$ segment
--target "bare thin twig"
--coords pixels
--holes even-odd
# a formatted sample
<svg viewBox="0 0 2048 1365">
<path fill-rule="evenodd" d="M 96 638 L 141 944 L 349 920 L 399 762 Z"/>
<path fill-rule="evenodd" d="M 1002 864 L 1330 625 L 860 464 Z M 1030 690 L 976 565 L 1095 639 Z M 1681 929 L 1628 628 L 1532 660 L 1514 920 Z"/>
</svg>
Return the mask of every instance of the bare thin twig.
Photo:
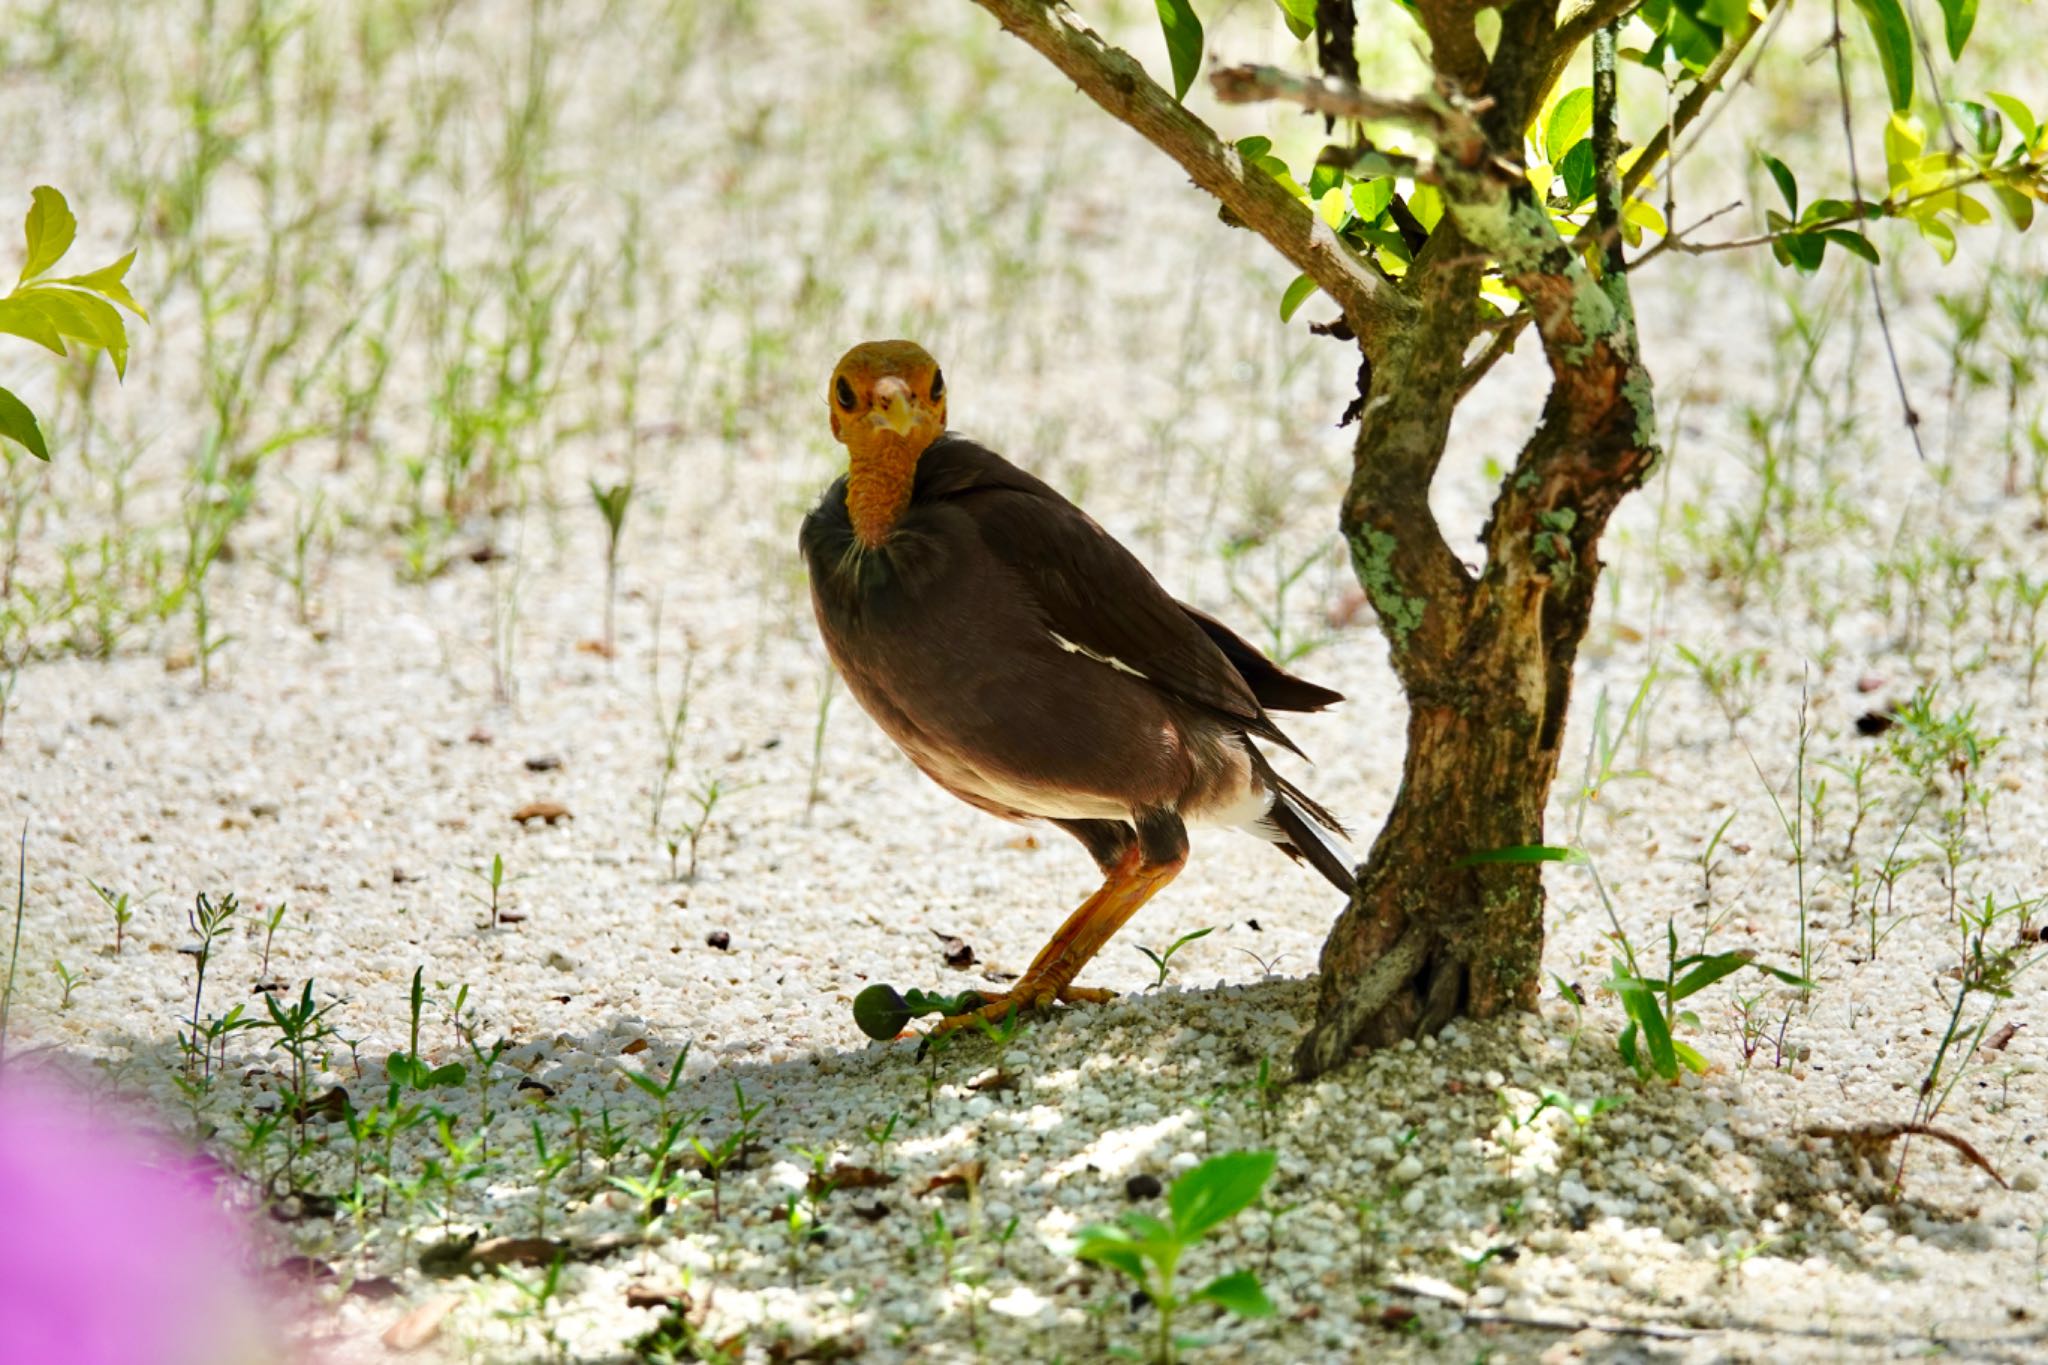
<svg viewBox="0 0 2048 1365">
<path fill-rule="evenodd" d="M 1844 36 L 1840 22 L 1840 0 L 1833 0 L 1831 11 L 1833 26 L 1831 40 L 1838 83 L 1841 123 L 1846 146 L 1853 205 L 1859 211 L 1854 228 L 1867 242 L 1868 234 L 1861 212 L 1865 202 L 1862 194 L 1853 128 L 1850 93 L 1844 51 Z M 1866 262 L 1872 297 L 1881 335 L 1902 407 L 1902 418 L 1920 459 L 1924 462 L 1926 455 L 1919 431 L 1921 417 L 1913 405 L 1899 361 L 1876 266 Z"/>
</svg>

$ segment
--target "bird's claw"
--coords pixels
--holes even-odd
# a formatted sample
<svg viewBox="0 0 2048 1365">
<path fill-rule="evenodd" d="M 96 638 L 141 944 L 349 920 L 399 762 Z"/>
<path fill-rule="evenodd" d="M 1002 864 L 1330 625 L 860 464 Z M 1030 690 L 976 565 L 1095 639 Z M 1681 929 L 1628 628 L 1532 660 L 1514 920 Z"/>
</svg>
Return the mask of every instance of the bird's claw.
<svg viewBox="0 0 2048 1365">
<path fill-rule="evenodd" d="M 1009 991 L 986 999 L 979 1007 L 943 1017 L 934 1025 L 929 1036 L 944 1036 L 964 1027 L 979 1023 L 992 1027 L 999 1026 L 1014 1013 L 1020 1015 L 1049 1008 L 1052 1004 L 1105 1003 L 1115 998 L 1115 992 L 1106 989 L 1057 984 L 1053 982 L 1033 983 L 1028 978 Z"/>
</svg>

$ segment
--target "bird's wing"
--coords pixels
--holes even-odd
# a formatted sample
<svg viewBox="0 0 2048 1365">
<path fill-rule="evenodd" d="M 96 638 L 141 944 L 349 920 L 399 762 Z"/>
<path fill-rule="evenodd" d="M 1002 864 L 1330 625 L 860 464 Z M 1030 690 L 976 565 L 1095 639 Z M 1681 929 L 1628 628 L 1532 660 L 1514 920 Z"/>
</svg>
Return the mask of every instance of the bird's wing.
<svg viewBox="0 0 2048 1365">
<path fill-rule="evenodd" d="M 1048 485 L 971 442 L 949 436 L 920 459 L 918 500 L 947 501 L 972 519 L 986 547 L 1032 595 L 1059 646 L 1141 678 L 1167 695 L 1221 714 L 1247 731 L 1299 752 L 1267 716 L 1253 687 L 1209 629 L 1158 584 L 1142 564 L 1091 518 Z M 1257 653 L 1226 630 L 1222 633 L 1248 653 Z"/>
</svg>

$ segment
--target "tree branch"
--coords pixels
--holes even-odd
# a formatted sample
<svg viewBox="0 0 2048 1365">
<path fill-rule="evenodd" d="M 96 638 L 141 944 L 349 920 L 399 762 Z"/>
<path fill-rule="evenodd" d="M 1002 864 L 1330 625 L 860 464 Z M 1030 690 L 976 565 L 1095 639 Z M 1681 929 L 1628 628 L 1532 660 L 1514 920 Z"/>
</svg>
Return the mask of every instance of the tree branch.
<svg viewBox="0 0 2048 1365">
<path fill-rule="evenodd" d="M 1234 220 L 1260 235 L 1339 304 L 1362 342 L 1382 329 L 1404 327 L 1413 315 L 1413 305 L 1345 245 L 1311 208 L 1265 172 L 1250 164 L 1153 81 L 1134 58 L 1077 24 L 1048 0 L 975 0 L 1007 30 L 1039 52 L 1109 114 L 1141 134 L 1178 163 L 1197 185 L 1217 198 Z"/>
<path fill-rule="evenodd" d="M 1465 165 L 1475 165 L 1485 153 L 1485 136 L 1472 116 L 1481 107 L 1438 96 L 1418 98 L 1390 97 L 1368 92 L 1354 83 L 1327 76 L 1307 77 L 1266 65 L 1249 64 L 1216 69 L 1210 77 L 1214 95 L 1222 103 L 1235 104 L 1281 101 L 1336 118 L 1398 123 L 1422 133 Z"/>
<path fill-rule="evenodd" d="M 1550 41 L 1550 52 L 1559 59 L 1567 60 L 1597 32 L 1611 22 L 1618 22 L 1638 9 L 1643 0 L 1584 0 L 1563 16 Z"/>
</svg>

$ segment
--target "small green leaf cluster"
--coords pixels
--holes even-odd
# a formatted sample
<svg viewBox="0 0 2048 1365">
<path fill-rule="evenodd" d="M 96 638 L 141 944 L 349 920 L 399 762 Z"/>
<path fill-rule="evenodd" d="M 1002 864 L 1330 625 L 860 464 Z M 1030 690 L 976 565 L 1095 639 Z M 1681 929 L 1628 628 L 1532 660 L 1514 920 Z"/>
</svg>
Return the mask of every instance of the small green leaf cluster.
<svg viewBox="0 0 2048 1365">
<path fill-rule="evenodd" d="M 1168 1194 L 1169 1216 L 1166 1220 L 1142 1211 L 1127 1212 L 1114 1224 L 1091 1224 L 1079 1229 L 1073 1254 L 1078 1259 L 1106 1266 L 1130 1278 L 1153 1304 L 1159 1316 L 1156 1359 L 1171 1362 L 1180 1346 L 1195 1344 L 1173 1336 L 1173 1321 L 1180 1308 L 1206 1302 L 1240 1317 L 1269 1317 L 1275 1310 L 1254 1273 L 1238 1272 L 1218 1276 L 1196 1291 L 1182 1296 L 1176 1285 L 1182 1258 L 1215 1229 L 1258 1201 L 1277 1164 L 1272 1150 L 1224 1153 L 1193 1167 L 1174 1181 Z"/>
<path fill-rule="evenodd" d="M 1638 975 L 1632 961 L 1616 961 L 1606 984 L 1619 998 L 1628 1021 L 1616 1044 L 1623 1060 L 1641 1075 L 1655 1074 L 1667 1080 L 1676 1080 L 1680 1064 L 1697 1074 L 1704 1074 L 1710 1064 L 1697 1050 L 1674 1037 L 1674 1027 L 1681 1021 L 1698 1030 L 1702 1025 L 1697 1015 L 1679 1004 L 1717 982 L 1746 968 L 1754 968 L 1800 990 L 1812 990 L 1812 983 L 1799 975 L 1756 961 L 1748 950 L 1679 955 L 1676 927 L 1667 920 L 1668 973 L 1663 979 Z"/>
<path fill-rule="evenodd" d="M 51 186 L 37 186 L 32 192 L 32 204 L 25 221 L 26 259 L 14 288 L 0 300 L 0 331 L 30 340 L 61 356 L 67 355 L 66 338 L 104 349 L 120 377 L 125 375 L 128 341 L 120 307 L 147 321 L 147 314 L 122 282 L 136 255 L 132 250 L 113 263 L 79 275 L 55 276 L 50 274 L 74 243 L 77 223 L 63 195 Z M 21 444 L 39 459 L 49 460 L 46 442 L 33 412 L 13 393 L 0 387 L 0 435 Z"/>
<path fill-rule="evenodd" d="M 930 1014 L 956 1015 L 978 1007 L 985 1001 L 979 993 L 971 990 L 953 996 L 914 989 L 900 993 L 891 985 L 878 983 L 865 988 L 856 996 L 853 1007 L 856 1024 L 866 1036 L 881 1042 L 898 1037 L 912 1018 Z"/>
</svg>

